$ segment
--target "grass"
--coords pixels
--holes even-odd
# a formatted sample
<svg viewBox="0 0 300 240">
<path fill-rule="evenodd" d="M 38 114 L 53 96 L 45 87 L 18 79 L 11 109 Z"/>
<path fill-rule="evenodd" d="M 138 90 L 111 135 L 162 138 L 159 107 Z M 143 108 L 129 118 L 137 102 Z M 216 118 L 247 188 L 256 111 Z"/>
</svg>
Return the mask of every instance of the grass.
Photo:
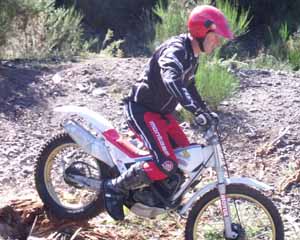
<svg viewBox="0 0 300 240">
<path fill-rule="evenodd" d="M 287 58 L 288 62 L 292 65 L 294 71 L 295 69 L 296 71 L 300 69 L 300 34 L 297 33 L 290 37 L 287 43 L 287 50 L 288 48 L 287 54 Z"/>
<path fill-rule="evenodd" d="M 216 0 L 216 5 L 224 14 L 228 20 L 229 25 L 233 31 L 235 35 L 235 36 L 239 36 L 247 32 L 248 27 L 250 22 L 252 18 L 250 17 L 249 16 L 249 10 L 247 10 L 241 9 L 239 12 L 238 8 L 237 1 L 234 1 L 232 5 L 228 0 Z"/>
<path fill-rule="evenodd" d="M 291 50 L 287 51 L 287 56 L 284 58 L 280 58 L 274 51 L 271 53 L 267 50 L 261 52 L 256 58 L 244 60 L 242 68 L 249 69 L 268 69 L 272 70 L 273 69 L 283 71 L 299 71 L 300 65 L 300 40 L 298 43 L 296 42 L 288 42 L 288 44 L 295 44 L 299 44 L 299 51 L 298 49 L 291 46 Z M 282 47 L 281 46 L 277 46 L 277 49 Z"/>
<path fill-rule="evenodd" d="M 271 42 L 268 48 L 265 52 L 269 55 L 273 56 L 279 63 L 285 63 L 285 64 L 289 69 L 296 70 L 296 71 L 300 69 L 300 34 L 297 32 L 293 34 L 290 34 L 287 23 L 285 21 L 280 27 L 277 33 L 273 34 L 270 30 L 270 36 Z"/>
<path fill-rule="evenodd" d="M 292 68 L 288 62 L 286 61 L 279 60 L 275 57 L 272 55 L 261 52 L 256 58 L 245 60 L 244 63 L 247 63 L 244 66 L 245 69 L 267 69 L 286 70 L 292 70 Z"/>
<path fill-rule="evenodd" d="M 175 215 L 170 215 L 166 214 L 158 216 L 154 219 L 148 219 L 137 216 L 130 212 L 127 212 L 125 221 L 120 222 L 116 222 L 110 218 L 107 214 L 101 214 L 96 218 L 91 221 L 95 222 L 95 223 L 102 228 L 101 232 L 111 232 L 115 234 L 115 238 L 111 239 L 142 240 L 154 240 L 158 239 L 163 240 L 180 240 L 184 239 L 185 219 L 180 219 Z"/>
<path fill-rule="evenodd" d="M 170 37 L 181 33 L 186 32 L 187 11 L 186 9 L 181 6 L 179 2 L 174 0 L 170 0 L 169 3 L 168 7 L 165 7 L 162 1 L 163 0 L 160 0 L 153 11 L 160 17 L 161 21 L 161 23 L 156 24 L 155 29 L 155 38 L 151 44 L 150 45 L 152 50 L 164 41 L 168 39 Z"/>
</svg>

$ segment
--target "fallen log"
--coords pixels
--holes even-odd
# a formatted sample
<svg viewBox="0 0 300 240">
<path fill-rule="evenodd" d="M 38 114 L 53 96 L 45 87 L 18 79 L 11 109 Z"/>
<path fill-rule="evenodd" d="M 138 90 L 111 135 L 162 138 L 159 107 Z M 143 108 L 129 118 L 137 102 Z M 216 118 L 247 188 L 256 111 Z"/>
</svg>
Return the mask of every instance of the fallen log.
<svg viewBox="0 0 300 240">
<path fill-rule="evenodd" d="M 283 181 L 280 185 L 280 190 L 282 191 L 286 191 L 294 184 L 299 183 L 300 185 L 300 168 L 293 176 L 289 177 Z"/>
<path fill-rule="evenodd" d="M 266 143 L 260 147 L 256 150 L 256 156 L 262 157 L 268 155 L 276 150 L 276 148 L 289 131 L 289 127 L 287 127 L 279 133 L 279 134 L 276 138 L 271 141 Z"/>
<path fill-rule="evenodd" d="M 8 205 L 0 209 L 0 238 L 8 239 L 29 240 L 36 240 L 40 239 L 53 240 L 82 240 L 87 239 L 91 240 L 112 239 L 121 239 L 118 235 L 109 231 L 103 231 L 94 224 L 86 221 L 69 221 L 56 219 L 45 209 L 43 204 L 37 201 L 29 199 L 12 200 Z"/>
<path fill-rule="evenodd" d="M 291 176 L 286 177 L 281 183 L 280 186 L 280 191 L 286 191 L 294 184 L 299 183 L 300 185 L 300 159 L 296 161 L 295 162 L 295 173 Z"/>
</svg>

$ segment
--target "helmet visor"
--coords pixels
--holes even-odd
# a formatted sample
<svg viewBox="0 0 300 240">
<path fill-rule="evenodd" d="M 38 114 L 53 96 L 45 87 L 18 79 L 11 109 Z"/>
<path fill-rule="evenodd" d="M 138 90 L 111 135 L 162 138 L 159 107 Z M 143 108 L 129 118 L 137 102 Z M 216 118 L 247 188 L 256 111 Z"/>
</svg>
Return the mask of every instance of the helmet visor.
<svg viewBox="0 0 300 240">
<path fill-rule="evenodd" d="M 230 40 L 232 40 L 234 37 L 234 35 L 232 31 L 231 31 L 229 26 L 227 22 L 218 22 L 220 23 L 216 23 L 216 29 L 214 31 L 221 36 Z"/>
</svg>

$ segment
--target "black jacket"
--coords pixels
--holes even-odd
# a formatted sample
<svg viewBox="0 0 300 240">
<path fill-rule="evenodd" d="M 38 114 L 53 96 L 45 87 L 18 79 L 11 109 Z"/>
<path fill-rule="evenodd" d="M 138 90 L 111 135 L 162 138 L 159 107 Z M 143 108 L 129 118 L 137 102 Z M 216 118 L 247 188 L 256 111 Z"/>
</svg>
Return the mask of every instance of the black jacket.
<svg viewBox="0 0 300 240">
<path fill-rule="evenodd" d="M 140 81 L 135 85 L 133 86 L 128 100 L 141 104 L 152 111 L 164 114 L 170 113 L 174 111 L 178 103 L 188 110 L 193 113 L 197 111 L 206 111 L 207 109 L 206 104 L 202 100 L 196 89 L 194 76 L 198 65 L 198 58 L 194 56 L 190 40 L 187 34 L 182 34 L 168 40 L 157 49 L 149 61 Z"/>
</svg>

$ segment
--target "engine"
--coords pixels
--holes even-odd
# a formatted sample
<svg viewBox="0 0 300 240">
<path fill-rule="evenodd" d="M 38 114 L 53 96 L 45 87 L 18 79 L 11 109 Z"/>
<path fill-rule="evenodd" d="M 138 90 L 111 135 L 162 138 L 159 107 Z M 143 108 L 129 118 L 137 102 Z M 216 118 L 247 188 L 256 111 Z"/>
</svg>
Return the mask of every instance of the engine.
<svg viewBox="0 0 300 240">
<path fill-rule="evenodd" d="M 155 182 L 154 181 L 153 186 L 158 194 L 162 197 L 167 200 L 175 193 L 176 193 L 180 186 L 183 182 L 184 181 L 184 177 L 182 173 L 179 172 L 164 180 Z M 153 207 L 158 207 L 163 209 L 164 205 L 162 202 L 152 190 L 149 186 L 144 188 L 140 189 L 133 192 L 132 198 L 133 202 L 137 203 L 141 203 L 148 206 Z"/>
</svg>

